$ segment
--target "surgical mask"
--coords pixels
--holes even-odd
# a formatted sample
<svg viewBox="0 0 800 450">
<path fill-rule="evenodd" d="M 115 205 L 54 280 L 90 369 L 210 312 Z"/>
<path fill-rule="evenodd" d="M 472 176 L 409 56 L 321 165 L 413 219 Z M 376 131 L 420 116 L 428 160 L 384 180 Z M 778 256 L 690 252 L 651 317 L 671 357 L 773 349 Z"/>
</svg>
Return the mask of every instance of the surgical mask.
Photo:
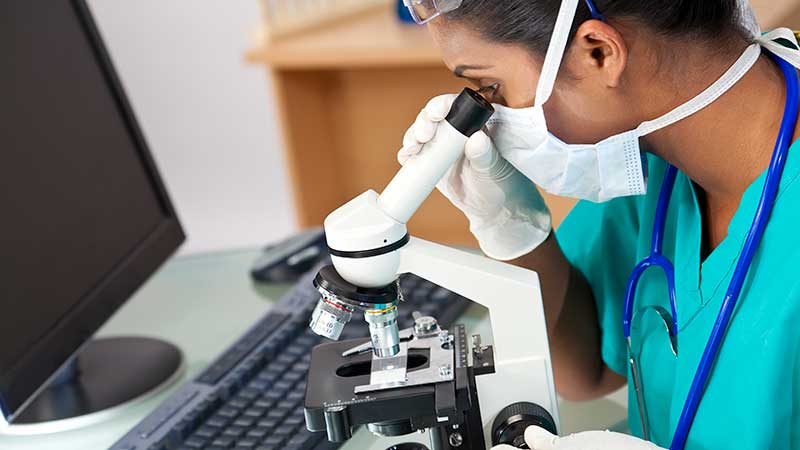
<svg viewBox="0 0 800 450">
<path fill-rule="evenodd" d="M 643 123 L 636 129 L 610 137 L 596 144 L 578 145 L 565 143 L 549 132 L 542 107 L 550 98 L 565 50 L 579 0 L 563 0 L 537 87 L 534 107 L 515 109 L 495 104 L 496 112 L 487 125 L 487 131 L 501 155 L 536 184 L 552 194 L 599 202 L 621 197 L 646 193 L 646 160 L 640 148 L 639 138 L 673 124 L 701 110 L 715 101 L 734 86 L 756 63 L 761 52 L 759 44 L 753 44 L 720 79 L 698 96 L 658 119 Z"/>
</svg>

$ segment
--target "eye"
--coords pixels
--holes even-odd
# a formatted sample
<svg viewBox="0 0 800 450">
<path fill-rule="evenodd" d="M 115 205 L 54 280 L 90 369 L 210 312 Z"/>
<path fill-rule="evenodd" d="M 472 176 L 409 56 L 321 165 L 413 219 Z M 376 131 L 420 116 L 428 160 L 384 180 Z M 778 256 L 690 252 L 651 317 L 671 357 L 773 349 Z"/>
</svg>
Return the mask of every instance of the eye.
<svg viewBox="0 0 800 450">
<path fill-rule="evenodd" d="M 499 93 L 500 87 L 499 83 L 495 83 L 479 87 L 478 93 L 484 96 L 487 100 L 492 101 L 499 99 Z"/>
</svg>

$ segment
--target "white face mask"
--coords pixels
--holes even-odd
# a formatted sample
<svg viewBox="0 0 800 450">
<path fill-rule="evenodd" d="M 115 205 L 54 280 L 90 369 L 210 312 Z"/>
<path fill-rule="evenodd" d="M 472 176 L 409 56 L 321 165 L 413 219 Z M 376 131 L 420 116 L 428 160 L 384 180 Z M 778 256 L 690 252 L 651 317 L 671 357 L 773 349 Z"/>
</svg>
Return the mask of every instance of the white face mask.
<svg viewBox="0 0 800 450">
<path fill-rule="evenodd" d="M 701 110 L 719 98 L 741 79 L 758 60 L 761 50 L 758 42 L 749 47 L 739 59 L 717 82 L 693 99 L 658 119 L 643 123 L 634 130 L 610 137 L 596 144 L 584 145 L 567 144 L 549 133 L 542 106 L 549 100 L 561 63 L 579 0 L 563 0 L 537 88 L 535 106 L 518 110 L 494 104 L 496 111 L 486 127 L 500 154 L 536 184 L 552 194 L 600 202 L 619 197 L 644 194 L 646 190 L 646 161 L 640 149 L 639 138 L 675 123 Z"/>
</svg>

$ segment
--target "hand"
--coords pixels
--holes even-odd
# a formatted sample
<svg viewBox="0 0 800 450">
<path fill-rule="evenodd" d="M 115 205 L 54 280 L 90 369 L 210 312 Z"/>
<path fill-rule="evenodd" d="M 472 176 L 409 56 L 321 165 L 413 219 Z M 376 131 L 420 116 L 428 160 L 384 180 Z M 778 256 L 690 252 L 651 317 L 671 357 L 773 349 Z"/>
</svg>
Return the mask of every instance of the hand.
<svg viewBox="0 0 800 450">
<path fill-rule="evenodd" d="M 531 450 L 665 450 L 654 444 L 629 435 L 607 431 L 595 431 L 583 432 L 564 437 L 558 437 L 540 427 L 532 426 L 525 430 L 525 442 Z M 514 446 L 502 445 L 493 448 L 492 450 L 517 450 Z"/>
<path fill-rule="evenodd" d="M 527 254 L 547 239 L 552 228 L 549 210 L 534 184 L 500 156 L 488 136 L 480 130 L 467 140 L 464 154 L 437 185 L 437 189 L 465 214 L 470 223 L 470 229 L 486 255 L 499 260 L 511 260 Z M 398 161 L 403 164 L 423 150 L 424 144 L 432 139 L 439 124 L 447 115 L 456 95 L 442 95 L 431 100 L 418 116 L 415 122 L 405 134 L 402 147 L 398 154 Z"/>
</svg>

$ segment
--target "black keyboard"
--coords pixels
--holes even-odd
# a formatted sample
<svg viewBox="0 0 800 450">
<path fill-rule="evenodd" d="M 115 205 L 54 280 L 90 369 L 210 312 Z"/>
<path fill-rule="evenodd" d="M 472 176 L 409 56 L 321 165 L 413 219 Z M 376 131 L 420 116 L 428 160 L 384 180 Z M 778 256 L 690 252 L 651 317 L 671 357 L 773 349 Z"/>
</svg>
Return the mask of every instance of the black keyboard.
<svg viewBox="0 0 800 450">
<path fill-rule="evenodd" d="M 339 446 L 327 441 L 325 433 L 312 433 L 306 430 L 303 405 L 311 349 L 323 340 L 308 329 L 309 319 L 320 296 L 312 284 L 316 269 L 304 276 L 271 311 L 247 331 L 199 376 L 183 385 L 169 398 L 113 446 L 110 450 L 333 450 Z M 400 284 L 405 300 L 399 307 L 400 316 L 398 320 L 401 330 L 413 325 L 412 312 L 416 311 L 436 317 L 444 327 L 449 327 L 469 305 L 468 300 L 416 276 L 404 274 Z M 362 317 L 354 316 L 352 322 L 345 328 L 341 339 L 368 338 L 368 328 Z"/>
</svg>

